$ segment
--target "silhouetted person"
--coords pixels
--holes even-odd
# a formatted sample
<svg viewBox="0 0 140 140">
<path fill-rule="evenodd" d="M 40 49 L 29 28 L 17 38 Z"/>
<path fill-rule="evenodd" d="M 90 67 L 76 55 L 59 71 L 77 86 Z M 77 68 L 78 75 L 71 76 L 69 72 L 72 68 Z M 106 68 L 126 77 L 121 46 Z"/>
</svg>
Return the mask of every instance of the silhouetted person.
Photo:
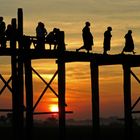
<svg viewBox="0 0 140 140">
<path fill-rule="evenodd" d="M 45 23 L 39 22 L 37 27 L 36 28 L 37 44 L 36 47 L 38 49 L 45 49 L 45 36 L 47 35 L 47 31 L 44 24 Z"/>
<path fill-rule="evenodd" d="M 134 49 L 134 42 L 132 36 L 132 30 L 128 30 L 127 34 L 124 36 L 125 40 L 125 45 L 123 50 L 122 53 L 127 52 L 133 52 L 133 54 L 135 54 Z"/>
<path fill-rule="evenodd" d="M 55 37 L 54 31 L 51 31 L 46 37 L 46 41 L 49 45 L 50 47 L 50 51 L 51 49 L 51 45 L 54 44 L 54 35 Z"/>
<path fill-rule="evenodd" d="M 107 51 L 109 51 L 111 46 L 111 40 L 112 34 L 111 36 L 112 27 L 107 27 L 107 29 L 104 33 L 104 39 L 103 46 L 104 52 L 102 53 L 107 54 Z"/>
<path fill-rule="evenodd" d="M 5 32 L 7 42 L 8 41 L 10 41 L 10 47 L 11 45 L 12 40 L 15 36 L 14 35 L 14 31 L 12 26 L 13 25 L 9 24 L 8 23 L 7 28 Z"/>
<path fill-rule="evenodd" d="M 83 45 L 83 46 L 78 49 L 75 50 L 78 51 L 82 49 L 86 49 L 88 53 L 91 49 L 92 50 L 93 41 L 93 37 L 90 31 L 90 22 L 86 22 L 85 25 L 85 26 L 82 31 Z"/>
<path fill-rule="evenodd" d="M 17 39 L 17 30 L 14 30 L 11 24 L 9 24 L 8 23 L 7 28 L 5 32 L 7 42 L 8 41 L 10 41 L 10 48 L 12 45 L 13 41 Z"/>
<path fill-rule="evenodd" d="M 0 44 L 2 48 L 6 48 L 6 41 L 5 34 L 6 26 L 4 20 L 3 22 L 3 17 L 0 17 Z"/>
<path fill-rule="evenodd" d="M 46 38 L 46 42 L 50 45 L 50 51 L 51 49 L 51 45 L 53 44 L 54 45 L 54 49 L 57 49 L 58 41 L 59 31 L 61 31 L 57 28 L 54 28 L 53 31 L 52 31 L 48 34 Z"/>
<path fill-rule="evenodd" d="M 11 39 L 13 36 L 13 32 L 14 32 L 13 28 L 11 24 L 9 24 L 8 23 L 7 28 L 5 32 L 6 36 L 6 40 L 11 40 Z"/>
</svg>

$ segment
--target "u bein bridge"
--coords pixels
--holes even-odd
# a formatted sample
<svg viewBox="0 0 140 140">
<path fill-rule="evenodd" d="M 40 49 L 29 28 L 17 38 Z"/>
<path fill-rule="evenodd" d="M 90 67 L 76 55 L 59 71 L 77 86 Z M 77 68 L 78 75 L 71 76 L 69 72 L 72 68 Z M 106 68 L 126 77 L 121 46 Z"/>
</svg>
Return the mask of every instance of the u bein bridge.
<svg viewBox="0 0 140 140">
<path fill-rule="evenodd" d="M 139 102 L 140 98 L 132 105 L 131 100 L 131 74 L 140 84 L 140 81 L 136 75 L 132 72 L 131 67 L 140 67 L 140 55 L 120 55 L 122 54 L 114 55 L 107 55 L 90 53 L 69 51 L 65 51 L 64 32 L 60 30 L 58 48 L 62 48 L 55 50 L 46 50 L 48 49 L 41 50 L 31 49 L 30 46 L 33 41 L 33 39 L 29 37 L 23 35 L 23 12 L 21 8 L 18 8 L 18 14 L 17 19 L 13 18 L 11 24 L 16 30 L 16 24 L 18 30 L 19 38 L 17 44 L 17 40 L 13 38 L 10 43 L 10 48 L 0 48 L 0 56 L 7 56 L 11 57 L 11 76 L 7 82 L 2 76 L 0 77 L 5 84 L 3 88 L 8 88 L 12 93 L 12 111 L 11 109 L 13 119 L 12 123 L 13 129 L 13 136 L 15 140 L 32 139 L 33 119 L 33 115 L 39 113 L 34 111 L 37 105 L 41 99 L 47 89 L 50 88 L 53 92 L 58 98 L 58 102 L 59 110 L 58 114 L 59 118 L 59 137 L 61 140 L 65 140 L 66 122 L 66 113 L 73 113 L 65 111 L 65 90 L 66 86 L 65 77 L 65 64 L 75 62 L 90 62 L 91 79 L 92 117 L 92 129 L 93 139 L 100 140 L 100 121 L 99 98 L 99 67 L 106 65 L 122 65 L 123 73 L 124 102 L 124 127 L 125 129 L 124 134 L 126 140 L 131 140 L 133 136 L 133 131 L 132 127 L 133 123 L 133 113 L 140 113 L 140 111 L 135 111 L 134 109 L 138 102 Z M 33 105 L 33 85 L 32 72 L 35 72 L 41 79 L 41 77 L 32 67 L 32 60 L 36 59 L 52 59 L 56 60 L 57 68 L 56 72 L 52 78 L 49 83 L 46 83 L 46 87 L 35 105 Z M 58 94 L 50 87 L 51 83 L 56 75 L 58 75 Z M 25 107 L 23 101 L 24 95 L 24 85 L 25 87 L 26 104 Z M 7 109 L 0 109 L 1 112 L 11 111 Z M 10 87 L 9 82 L 12 81 L 12 87 Z M 25 117 L 26 121 L 24 123 L 24 111 L 25 113 Z M 24 79 L 25 77 L 25 83 Z"/>
</svg>

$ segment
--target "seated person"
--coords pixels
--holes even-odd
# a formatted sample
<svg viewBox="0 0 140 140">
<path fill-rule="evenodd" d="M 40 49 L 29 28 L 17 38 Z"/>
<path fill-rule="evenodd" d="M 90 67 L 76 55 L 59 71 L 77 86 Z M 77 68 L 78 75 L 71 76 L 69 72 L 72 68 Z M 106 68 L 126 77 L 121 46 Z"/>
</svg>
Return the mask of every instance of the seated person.
<svg viewBox="0 0 140 140">
<path fill-rule="evenodd" d="M 46 44 L 47 42 L 50 46 L 50 51 L 51 49 L 51 45 L 53 44 L 54 45 L 54 49 L 57 49 L 58 41 L 58 35 L 59 29 L 55 28 L 54 27 L 53 31 L 52 31 L 47 35 L 46 40 Z"/>
</svg>

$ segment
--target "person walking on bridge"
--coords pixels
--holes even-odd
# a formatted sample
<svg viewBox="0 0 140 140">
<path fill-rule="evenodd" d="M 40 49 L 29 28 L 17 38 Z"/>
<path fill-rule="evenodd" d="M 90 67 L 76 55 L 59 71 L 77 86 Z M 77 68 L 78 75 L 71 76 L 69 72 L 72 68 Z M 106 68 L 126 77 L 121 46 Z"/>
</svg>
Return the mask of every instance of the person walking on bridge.
<svg viewBox="0 0 140 140">
<path fill-rule="evenodd" d="M 104 33 L 104 38 L 103 47 L 104 51 L 103 54 L 107 54 L 107 51 L 109 51 L 111 46 L 111 42 L 112 34 L 111 36 L 112 27 L 108 26 L 110 27 L 107 27 L 107 29 Z"/>
<path fill-rule="evenodd" d="M 128 30 L 127 34 L 124 36 L 125 40 L 125 45 L 123 49 L 122 54 L 125 52 L 133 52 L 133 54 L 135 54 L 134 49 L 134 42 L 132 36 L 132 30 Z"/>
<path fill-rule="evenodd" d="M 90 22 L 87 21 L 85 24 L 85 26 L 82 31 L 83 45 L 83 46 L 78 49 L 76 49 L 77 52 L 82 49 L 86 49 L 89 54 L 90 49 L 91 51 L 92 49 L 93 44 L 94 46 L 93 40 L 93 36 L 91 32 L 90 31 Z"/>
</svg>

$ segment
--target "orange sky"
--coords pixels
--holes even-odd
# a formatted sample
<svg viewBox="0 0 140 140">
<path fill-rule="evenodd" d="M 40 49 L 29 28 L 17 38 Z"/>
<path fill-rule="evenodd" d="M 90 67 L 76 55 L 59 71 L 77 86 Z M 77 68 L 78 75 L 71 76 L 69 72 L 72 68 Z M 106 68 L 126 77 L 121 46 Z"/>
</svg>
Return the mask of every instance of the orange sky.
<svg viewBox="0 0 140 140">
<path fill-rule="evenodd" d="M 36 1 L 32 0 L 28 1 L 10 0 L 2 0 L 2 4 L 0 7 L 0 12 L 4 19 L 7 25 L 9 22 L 10 24 L 11 18 L 16 17 L 17 8 L 22 7 L 24 11 L 24 34 L 29 35 L 35 35 L 35 29 L 38 21 L 43 21 L 49 33 L 54 27 L 57 27 L 64 31 L 65 31 L 65 41 L 67 45 L 67 50 L 75 51 L 79 47 L 82 45 L 82 41 L 81 32 L 85 22 L 87 20 L 91 22 L 91 31 L 94 37 L 94 42 L 95 44 L 92 51 L 94 53 L 102 53 L 103 49 L 102 45 L 103 43 L 103 34 L 107 26 L 112 26 L 113 30 L 112 35 L 111 49 L 110 54 L 116 54 L 120 53 L 124 45 L 124 36 L 128 29 L 132 29 L 136 52 L 139 54 L 140 50 L 139 48 L 140 44 L 139 37 L 140 39 L 140 26 L 139 22 L 140 16 L 140 1 L 136 0 L 116 0 L 118 1 L 110 0 L 73 0 L 69 1 L 63 0 L 44 0 Z M 66 82 L 67 80 L 66 89 L 66 101 L 68 105 L 67 110 L 71 110 L 75 112 L 67 117 L 78 119 L 87 119 L 91 118 L 91 98 L 90 75 L 90 69 L 89 63 L 67 63 L 66 66 Z M 100 70 L 100 77 L 99 81 L 100 85 L 100 111 L 101 117 L 118 116 L 123 116 L 123 86 L 122 67 L 118 65 L 114 66 L 101 66 L 99 70 Z M 49 82 L 50 79 L 56 70 L 57 66 L 54 60 L 39 60 L 32 62 L 32 66 Z M 57 103 L 57 99 L 50 90 L 48 90 L 36 110 L 44 111 L 48 111 L 50 104 L 54 104 Z M 10 57 L 0 57 L 0 73 L 8 80 L 11 70 L 9 65 L 10 63 Z M 45 85 L 34 75 L 34 104 L 37 99 L 42 91 Z M 0 106 L 2 107 L 11 105 L 11 95 L 7 90 L 0 96 Z M 132 85 L 133 101 L 138 97 L 139 89 L 140 88 L 137 82 L 133 78 Z M 57 92 L 57 76 L 54 82 L 53 82 L 52 86 Z M 139 68 L 133 68 L 134 72 L 139 76 Z M 2 81 L 0 81 L 0 86 L 2 86 Z"/>
<path fill-rule="evenodd" d="M 83 119 L 91 119 L 91 98 L 90 71 L 90 67 L 89 63 L 84 63 L 78 62 L 80 63 L 73 62 L 75 63 L 67 63 L 66 66 L 66 103 L 67 105 L 66 110 L 75 112 L 72 114 L 68 114 L 67 116 L 68 118 Z M 117 116 L 122 117 L 123 117 L 123 71 L 121 66 L 119 65 L 115 65 L 113 66 L 100 66 L 99 69 L 99 82 L 100 90 L 99 88 L 100 100 L 100 113 L 101 117 Z M 41 76 L 48 82 L 49 82 L 54 73 L 57 69 L 57 65 L 56 65 L 54 60 L 35 60 L 37 61 L 32 61 L 32 65 L 35 70 L 40 73 Z M 54 95 L 50 89 L 49 88 L 41 100 L 36 109 L 36 111 L 50 111 L 50 106 L 54 104 L 57 104 L 58 100 L 56 96 Z M 44 89 L 45 88 L 45 84 L 33 73 L 33 81 L 34 101 L 34 105 L 41 93 Z M 0 103 L 1 108 L 4 108 L 11 107 L 11 93 L 7 90 L 1 94 Z M 132 77 L 132 104 L 139 97 L 139 93 L 140 87 L 136 80 Z M 1 74 L 8 80 L 11 68 L 10 70 L 9 64 L 7 65 L 2 65 Z M 54 81 L 53 81 L 51 85 L 54 90 L 58 93 L 57 80 L 57 75 Z M 132 70 L 138 75 L 139 68 L 133 68 Z M 46 118 L 47 116 L 43 115 L 45 116 L 41 116 L 41 118 Z M 1 82 L 1 88 L 3 85 L 2 80 Z M 39 116 L 36 118 L 40 118 Z M 7 62 L 8 63 L 8 59 Z"/>
</svg>

